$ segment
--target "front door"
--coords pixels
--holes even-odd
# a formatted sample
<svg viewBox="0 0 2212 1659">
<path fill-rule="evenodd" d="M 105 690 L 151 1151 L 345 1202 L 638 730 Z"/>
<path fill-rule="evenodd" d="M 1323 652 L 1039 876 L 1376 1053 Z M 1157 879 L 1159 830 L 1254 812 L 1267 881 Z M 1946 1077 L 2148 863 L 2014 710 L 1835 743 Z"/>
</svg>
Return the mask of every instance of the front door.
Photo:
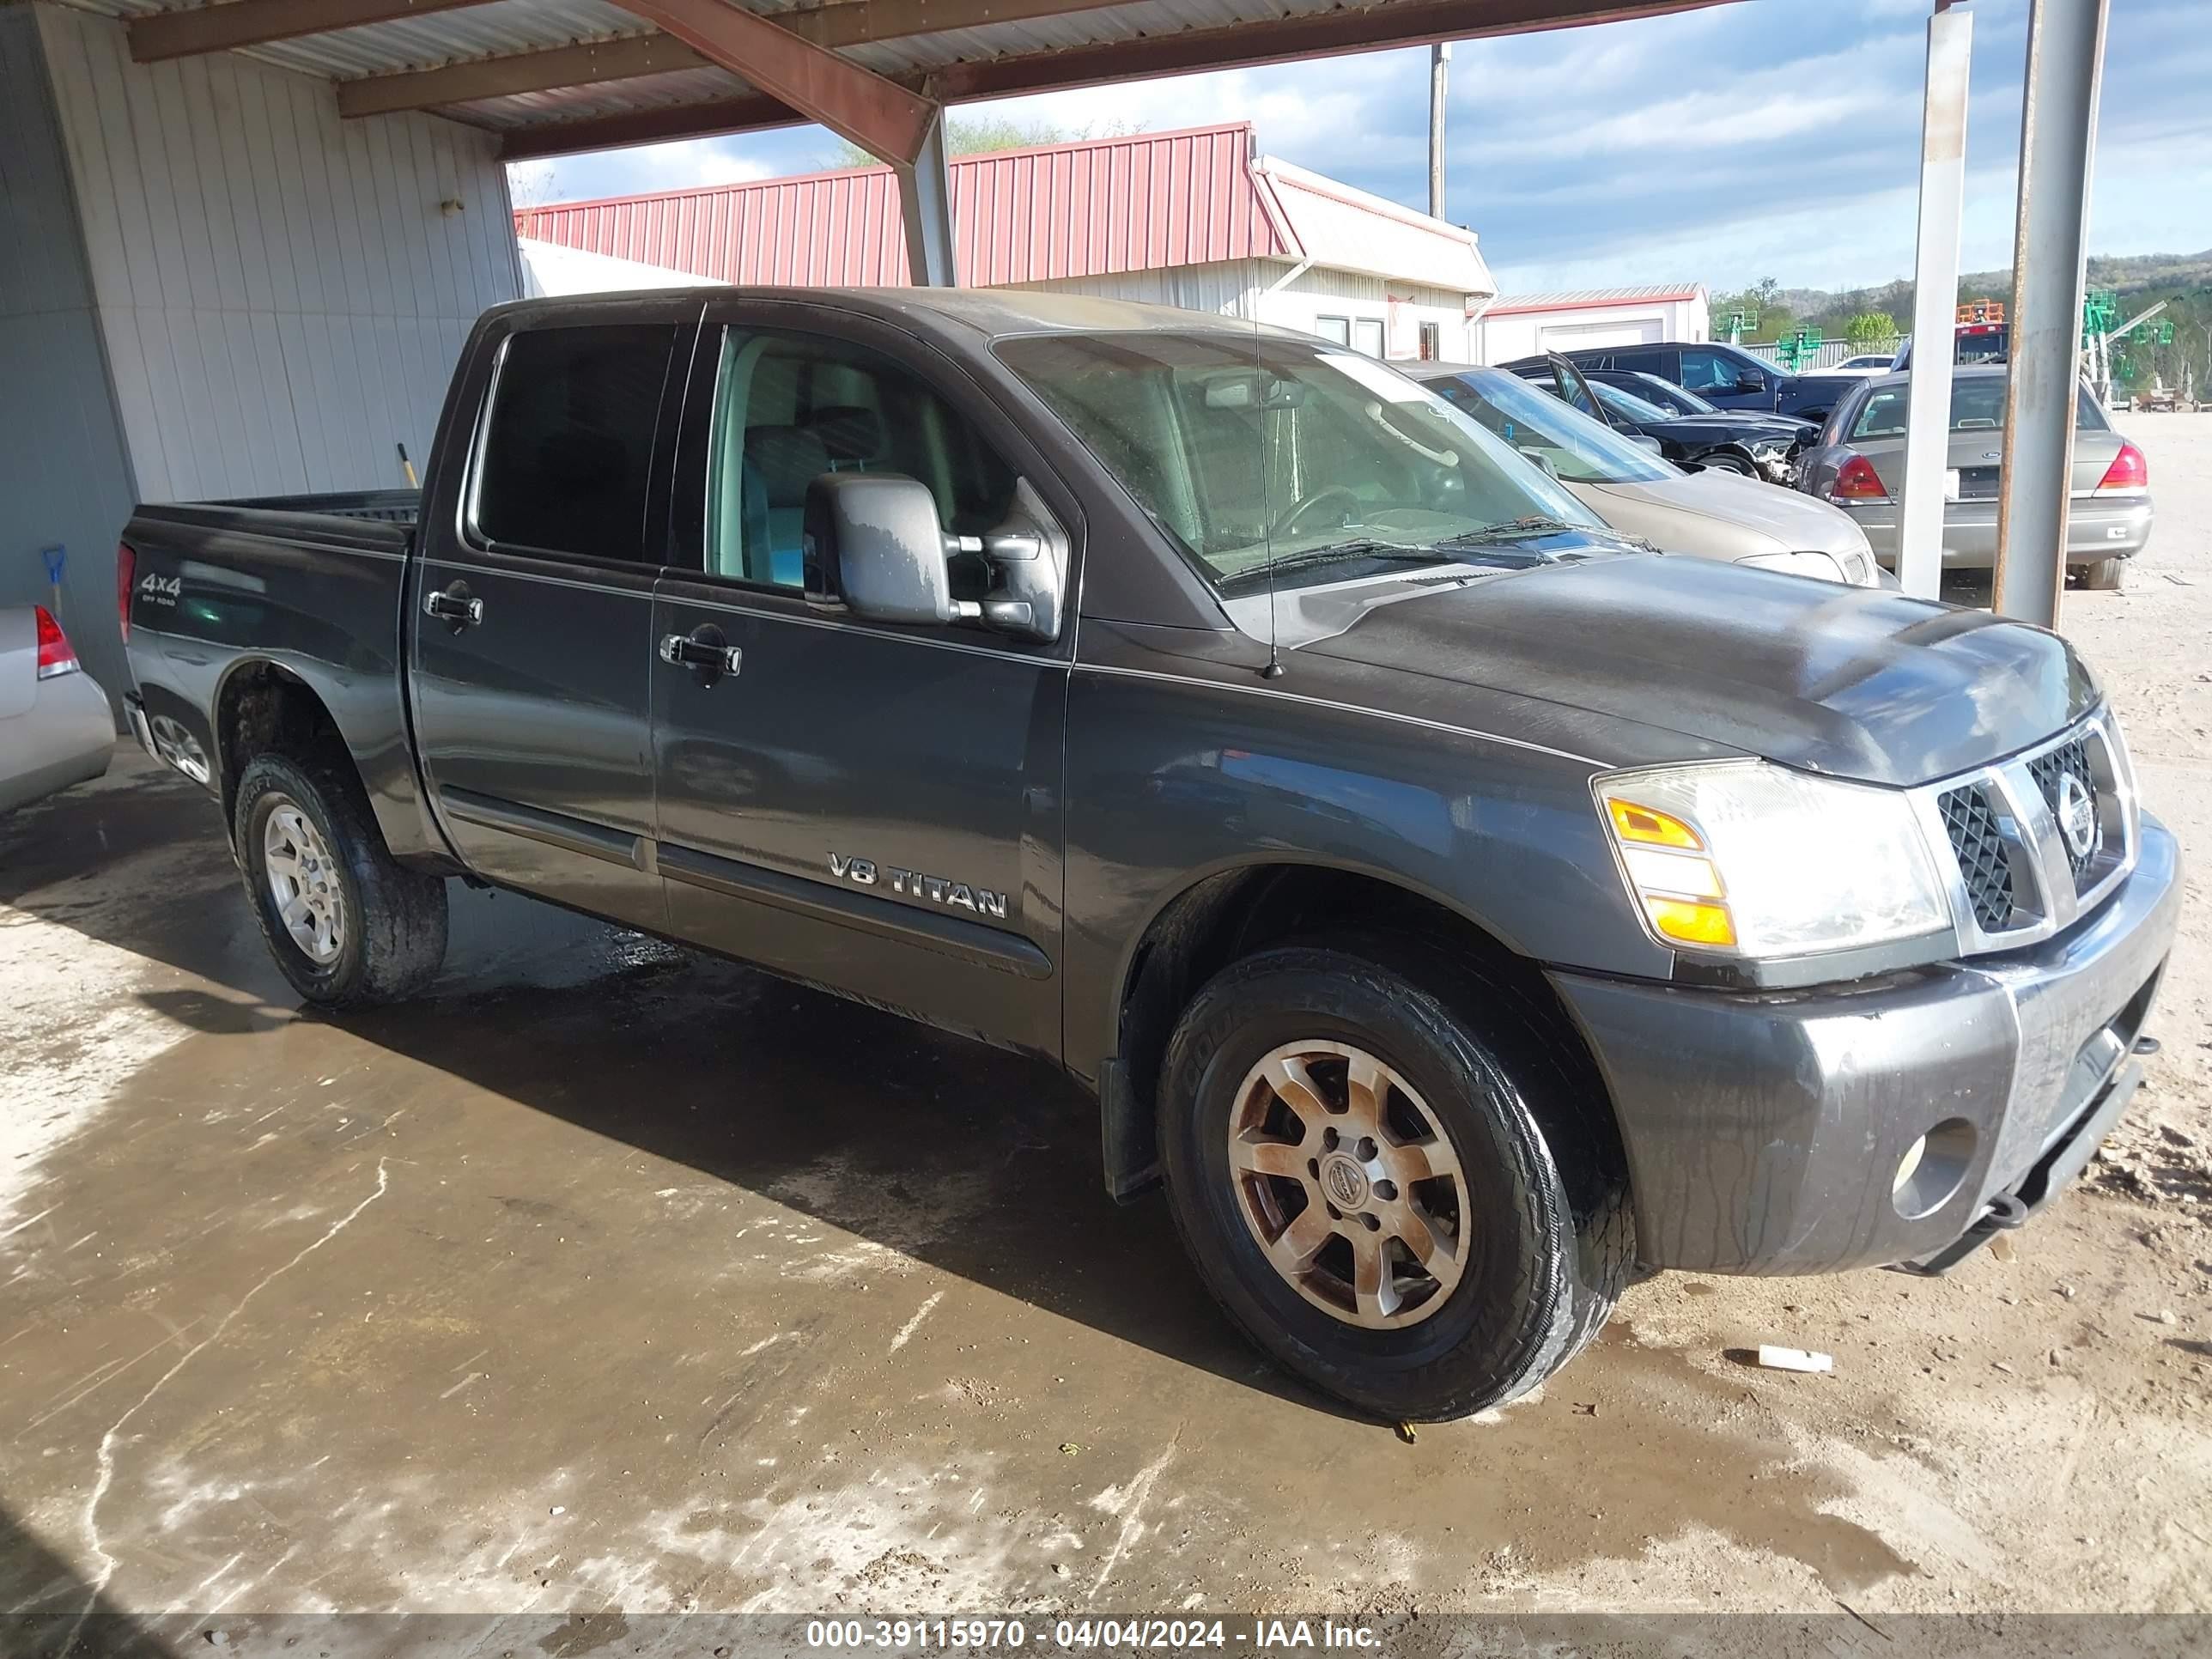
<svg viewBox="0 0 2212 1659">
<path fill-rule="evenodd" d="M 1069 639 L 1034 646 L 974 627 L 889 626 L 811 604 L 803 592 L 803 513 L 807 483 L 826 471 L 900 472 L 929 484 L 947 532 L 981 537 L 1007 517 L 1020 475 L 1039 476 L 1033 454 L 960 372 L 889 331 L 800 307 L 732 307 L 709 311 L 691 381 L 673 523 L 693 569 L 664 575 L 654 605 L 653 718 L 659 864 L 673 933 L 709 947 L 1007 1046 L 1053 1055 L 1060 1050 L 1060 751 Z M 955 560 L 954 593 L 976 577 Z"/>
<path fill-rule="evenodd" d="M 649 854 L 654 811 L 650 732 L 653 587 L 665 534 L 665 491 L 651 485 L 681 392 L 678 348 L 693 332 L 672 304 L 657 301 L 659 319 L 524 328 L 500 344 L 477 434 L 459 524 L 426 524 L 408 602 L 416 739 L 441 823 L 470 866 L 488 878 L 592 914 L 658 929 L 665 914 Z"/>
</svg>

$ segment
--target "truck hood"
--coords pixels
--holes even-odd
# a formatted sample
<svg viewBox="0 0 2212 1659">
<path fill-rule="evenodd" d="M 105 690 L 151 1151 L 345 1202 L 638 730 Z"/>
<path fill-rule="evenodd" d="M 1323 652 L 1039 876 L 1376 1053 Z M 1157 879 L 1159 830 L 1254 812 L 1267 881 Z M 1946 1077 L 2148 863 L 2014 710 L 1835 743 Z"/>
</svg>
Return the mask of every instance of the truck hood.
<svg viewBox="0 0 2212 1659">
<path fill-rule="evenodd" d="M 1914 785 L 1968 769 L 2024 748 L 2086 713 L 2099 696 L 2094 677 L 2060 636 L 2029 625 L 1879 590 L 1841 586 L 1749 567 L 1645 555 L 1537 568 L 1370 609 L 1346 630 L 1304 648 L 1316 654 L 1583 709 L 1696 739 L 1685 756 L 1732 750 L 1840 777 L 1893 785 Z"/>
</svg>

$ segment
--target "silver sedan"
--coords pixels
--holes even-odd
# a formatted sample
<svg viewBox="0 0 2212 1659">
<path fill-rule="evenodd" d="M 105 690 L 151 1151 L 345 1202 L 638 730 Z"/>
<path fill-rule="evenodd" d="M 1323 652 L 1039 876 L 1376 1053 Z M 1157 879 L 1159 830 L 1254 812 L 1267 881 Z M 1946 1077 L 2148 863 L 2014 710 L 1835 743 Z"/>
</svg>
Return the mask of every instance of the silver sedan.
<svg viewBox="0 0 2212 1659">
<path fill-rule="evenodd" d="M 106 695 L 82 669 L 65 635 L 45 605 L 0 607 L 0 812 L 106 773 L 116 738 L 113 718 Z"/>
<path fill-rule="evenodd" d="M 1898 547 L 1898 489 L 1902 482 L 1910 373 L 1878 377 L 1843 397 L 1802 458 L 1798 489 L 1843 509 L 1857 523 L 1884 566 L 1894 568 Z M 2117 433 L 2085 384 L 2078 391 L 2067 552 L 2068 571 L 2091 587 L 2118 588 L 2128 561 L 2147 544 L 2154 517 L 2144 454 Z M 1946 569 L 1987 569 L 1995 563 L 2007 368 L 1960 364 L 1954 369 L 1942 558 Z"/>
</svg>

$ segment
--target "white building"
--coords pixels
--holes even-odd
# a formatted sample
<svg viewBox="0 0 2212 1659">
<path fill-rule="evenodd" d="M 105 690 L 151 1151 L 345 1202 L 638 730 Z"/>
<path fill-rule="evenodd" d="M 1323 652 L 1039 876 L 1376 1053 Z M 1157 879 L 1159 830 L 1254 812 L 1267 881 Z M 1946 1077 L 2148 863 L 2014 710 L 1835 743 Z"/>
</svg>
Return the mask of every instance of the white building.
<svg viewBox="0 0 2212 1659">
<path fill-rule="evenodd" d="M 1474 361 L 1489 364 L 1506 362 L 1541 352 L 1671 341 L 1701 343 L 1711 337 L 1709 298 L 1702 284 L 1620 288 L 1498 297 L 1474 321 Z"/>
<path fill-rule="evenodd" d="M 1473 232 L 1257 152 L 1249 124 L 1229 125 L 983 154 L 955 159 L 950 168 L 959 276 L 966 285 L 1031 288 L 1177 306 L 1314 331 L 1380 357 L 1467 362 L 1473 344 L 1470 319 L 1496 291 Z M 903 285 L 908 279 L 895 180 L 889 167 L 875 167 L 521 210 L 515 220 L 532 279 L 544 293 L 640 287 L 640 270 L 681 271 L 691 279 L 751 284 Z"/>
</svg>

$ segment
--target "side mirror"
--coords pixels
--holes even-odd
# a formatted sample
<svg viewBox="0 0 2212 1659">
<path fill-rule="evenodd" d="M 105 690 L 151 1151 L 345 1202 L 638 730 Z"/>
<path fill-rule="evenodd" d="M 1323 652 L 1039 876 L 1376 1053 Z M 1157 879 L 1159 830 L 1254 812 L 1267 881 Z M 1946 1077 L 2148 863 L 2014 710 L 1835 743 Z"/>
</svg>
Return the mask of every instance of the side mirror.
<svg viewBox="0 0 2212 1659">
<path fill-rule="evenodd" d="M 1753 393 L 1763 392 L 1768 389 L 1768 383 L 1765 377 L 1755 371 L 1747 370 L 1741 371 L 1734 389 L 1740 393 Z"/>
<path fill-rule="evenodd" d="M 1626 434 L 1628 441 L 1636 447 L 1655 454 L 1663 454 L 1663 446 L 1660 440 L 1645 434 Z"/>
<path fill-rule="evenodd" d="M 935 501 L 927 487 L 915 478 L 888 473 L 824 473 L 807 484 L 803 518 L 805 592 L 811 600 L 841 602 L 862 618 L 893 623 L 939 623 L 981 617 L 981 605 L 951 599 L 948 559 L 957 552 L 981 550 L 978 538 L 948 537 L 939 526 Z"/>
<path fill-rule="evenodd" d="M 1544 449 L 1534 446 L 1520 446 L 1517 452 L 1526 459 L 1549 476 L 1556 478 L 1558 475 L 1555 465 Z"/>
</svg>

